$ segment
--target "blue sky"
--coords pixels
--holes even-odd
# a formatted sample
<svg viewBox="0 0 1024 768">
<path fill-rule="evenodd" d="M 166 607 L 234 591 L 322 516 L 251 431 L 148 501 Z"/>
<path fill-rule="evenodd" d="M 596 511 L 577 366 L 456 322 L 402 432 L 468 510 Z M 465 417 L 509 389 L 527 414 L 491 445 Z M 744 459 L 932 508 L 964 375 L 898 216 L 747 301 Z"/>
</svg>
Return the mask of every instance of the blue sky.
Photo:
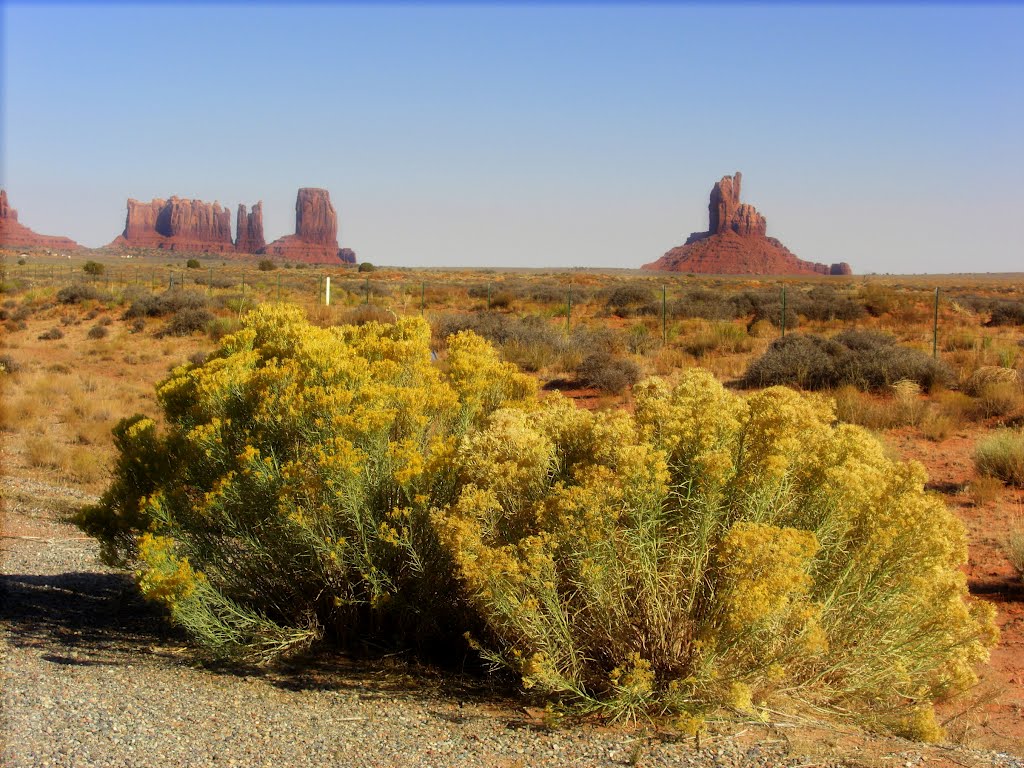
<svg viewBox="0 0 1024 768">
<path fill-rule="evenodd" d="M 3 8 L 3 185 L 27 226 L 95 246 L 111 241 L 123 227 L 125 198 L 188 196 L 234 206 L 263 199 L 267 240 L 293 231 L 295 191 L 300 186 L 326 186 L 339 213 L 341 243 L 375 264 L 639 267 L 706 226 L 708 190 L 718 178 L 739 169 L 744 173 L 744 198 L 768 218 L 768 230 L 804 259 L 850 262 L 858 272 L 1024 271 L 1024 141 L 1024 7 L 954 5 L 571 4 L 207 5 L 7 3 Z"/>
</svg>

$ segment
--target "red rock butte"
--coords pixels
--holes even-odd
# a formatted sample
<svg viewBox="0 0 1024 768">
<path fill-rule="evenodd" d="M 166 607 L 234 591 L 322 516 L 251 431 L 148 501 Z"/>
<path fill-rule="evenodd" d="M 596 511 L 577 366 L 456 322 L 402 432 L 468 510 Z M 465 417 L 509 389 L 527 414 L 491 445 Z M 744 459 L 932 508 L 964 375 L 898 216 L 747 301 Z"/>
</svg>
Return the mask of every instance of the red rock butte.
<svg viewBox="0 0 1024 768">
<path fill-rule="evenodd" d="M 38 234 L 18 221 L 18 211 L 9 205 L 6 190 L 0 189 L 0 246 L 5 246 L 17 248 L 42 248 L 62 250 L 71 250 L 81 248 L 79 244 L 67 237 L 42 235 Z"/>
<path fill-rule="evenodd" d="M 853 272 L 846 262 L 828 265 L 800 259 L 775 238 L 766 236 L 766 219 L 752 205 L 740 203 L 741 173 L 737 172 L 732 177 L 726 176 L 714 185 L 709 200 L 709 228 L 707 232 L 692 233 L 683 245 L 670 250 L 655 262 L 644 265 L 643 269 L 708 274 L 791 275 L 809 274 L 828 275 L 849 275 Z"/>
<path fill-rule="evenodd" d="M 236 236 L 233 242 L 231 235 L 230 210 L 217 202 L 209 203 L 199 200 L 174 197 L 143 202 L 129 198 L 124 231 L 109 246 L 117 248 L 152 248 L 187 253 L 204 253 L 266 255 L 289 261 L 332 264 L 355 263 L 355 252 L 348 248 L 339 249 L 337 238 L 337 215 L 326 189 L 303 188 L 298 191 L 296 207 L 296 233 L 279 239 L 267 245 L 264 237 L 262 201 L 256 203 L 250 212 L 243 203 L 238 206 L 236 217 Z"/>
<path fill-rule="evenodd" d="M 297 193 L 295 234 L 279 238 L 265 247 L 262 253 L 290 261 L 299 261 L 313 263 L 355 263 L 355 254 L 349 249 L 339 250 L 337 235 L 338 230 L 337 215 L 327 190 L 315 188 L 300 188 Z"/>
<path fill-rule="evenodd" d="M 256 254 L 262 252 L 266 244 L 263 231 L 262 200 L 253 206 L 252 211 L 248 213 L 245 204 L 239 204 L 237 212 L 235 248 L 237 252 Z"/>
</svg>

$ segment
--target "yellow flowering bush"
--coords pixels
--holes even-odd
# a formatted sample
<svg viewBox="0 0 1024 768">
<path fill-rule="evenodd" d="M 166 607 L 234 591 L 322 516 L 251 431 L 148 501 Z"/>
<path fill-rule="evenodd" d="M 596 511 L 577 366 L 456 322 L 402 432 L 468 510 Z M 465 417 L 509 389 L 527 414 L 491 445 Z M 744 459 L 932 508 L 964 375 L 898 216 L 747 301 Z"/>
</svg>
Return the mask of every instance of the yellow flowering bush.
<svg viewBox="0 0 1024 768">
<path fill-rule="evenodd" d="M 557 395 L 539 399 L 534 381 L 500 360 L 491 345 L 468 331 L 450 336 L 444 360 L 431 361 L 429 327 L 419 319 L 330 328 L 311 326 L 296 307 L 261 307 L 202 364 L 179 367 L 157 388 L 167 428 L 139 416 L 122 422 L 115 433 L 120 458 L 113 482 L 98 504 L 80 513 L 80 525 L 99 539 L 107 560 L 133 565 L 141 588 L 215 656 L 264 660 L 325 637 L 340 644 L 393 642 L 462 659 L 467 645 L 492 664 L 512 672 L 533 692 L 618 719 L 670 713 L 697 727 L 702 713 L 720 706 L 755 715 L 768 703 L 830 711 L 919 738 L 938 738 L 932 702 L 969 686 L 995 637 L 992 609 L 969 600 L 960 567 L 966 556 L 963 528 L 937 499 L 925 492 L 922 467 L 892 461 L 867 431 L 835 421 L 832 402 L 779 387 L 743 396 L 726 391 L 708 372 L 686 371 L 674 386 L 653 378 L 635 387 L 635 411 L 588 412 Z"/>
<path fill-rule="evenodd" d="M 240 331 L 223 339 L 219 350 L 203 364 L 178 367 L 156 390 L 168 428 L 160 435 L 153 420 L 137 417 L 122 422 L 115 431 L 120 458 L 114 481 L 97 505 L 80 513 L 81 527 L 99 538 L 107 561 L 136 564 L 143 593 L 168 605 L 173 617 L 215 656 L 264 659 L 324 635 L 346 642 L 398 635 L 406 641 L 463 633 L 452 570 L 429 524 L 429 510 L 450 502 L 458 476 L 452 460 L 465 433 L 497 408 L 531 401 L 536 386 L 472 333 L 452 337 L 444 373 L 430 360 L 430 327 L 420 319 L 330 328 L 311 326 L 297 307 L 263 307 L 247 316 Z"/>
<path fill-rule="evenodd" d="M 990 605 L 969 602 L 961 566 L 966 556 L 963 527 L 939 500 L 925 492 L 922 467 L 891 461 L 867 431 L 835 422 L 832 402 L 775 387 L 744 397 L 727 392 L 709 373 L 693 369 L 674 386 L 652 379 L 635 388 L 636 412 L 584 412 L 555 396 L 532 411 L 495 411 L 481 431 L 463 440 L 460 495 L 450 507 L 433 512 L 440 538 L 452 553 L 470 601 L 487 626 L 477 641 L 492 661 L 515 671 L 529 688 L 549 691 L 580 706 L 620 717 L 673 712 L 696 714 L 719 705 L 750 713 L 769 701 L 855 715 L 875 726 L 926 739 L 940 736 L 931 708 L 934 701 L 973 684 L 973 669 L 997 638 Z"/>
</svg>

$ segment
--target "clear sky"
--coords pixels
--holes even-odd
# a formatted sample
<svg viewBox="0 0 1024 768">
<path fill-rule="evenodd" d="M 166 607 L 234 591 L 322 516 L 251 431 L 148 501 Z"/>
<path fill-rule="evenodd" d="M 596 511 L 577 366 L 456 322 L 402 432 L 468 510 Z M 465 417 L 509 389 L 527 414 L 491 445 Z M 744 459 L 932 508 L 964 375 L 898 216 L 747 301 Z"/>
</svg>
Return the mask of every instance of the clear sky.
<svg viewBox="0 0 1024 768">
<path fill-rule="evenodd" d="M 67 235 L 91 247 L 107 243 L 123 229 L 126 198 L 195 197 L 236 207 L 263 199 L 267 241 L 294 231 L 294 197 L 298 186 L 326 186 L 339 213 L 341 243 L 373 263 L 414 266 L 640 266 L 707 226 L 707 193 L 720 176 L 742 170 L 744 198 L 767 216 L 769 232 L 805 260 L 850 262 L 857 272 L 1024 271 L 1024 6 L 819 4 L 393 4 L 389 5 L 35 4 L 3 4 L 2 182 L 25 224 L 42 233 Z"/>
</svg>

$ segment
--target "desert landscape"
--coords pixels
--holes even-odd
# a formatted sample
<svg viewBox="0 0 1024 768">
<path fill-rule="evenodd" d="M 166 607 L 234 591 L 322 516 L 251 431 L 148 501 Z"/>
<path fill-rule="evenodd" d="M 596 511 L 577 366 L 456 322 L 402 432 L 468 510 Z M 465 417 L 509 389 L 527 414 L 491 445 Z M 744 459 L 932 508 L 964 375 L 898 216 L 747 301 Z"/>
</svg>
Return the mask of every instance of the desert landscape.
<svg viewBox="0 0 1024 768">
<path fill-rule="evenodd" d="M 386 767 L 1024 768 L 1024 231 L 1021 227 L 1024 5 L 560 3 L 270 4 L 3 4 L 0 34 L 0 763 L 11 768 Z"/>
<path fill-rule="evenodd" d="M 980 447 L 999 435 L 1019 435 L 1024 403 L 1020 374 L 1024 352 L 1024 299 L 1017 276 L 866 277 L 846 276 L 701 276 L 633 271 L 434 271 L 224 260 L 218 253 L 169 261 L 156 250 L 128 261 L 97 251 L 86 261 L 5 250 L 2 359 L 8 660 L 5 688 L 34 720 L 17 718 L 6 749 L 16 765 L 20 738 L 57 762 L 144 747 L 145 735 L 133 725 L 116 737 L 117 715 L 83 714 L 81 741 L 41 744 L 23 729 L 59 733 L 58 711 L 25 706 L 38 695 L 75 701 L 75 679 L 113 669 L 132 670 L 203 697 L 267 696 L 265 718 L 282 718 L 293 705 L 350 723 L 317 740 L 328 756 L 357 743 L 366 765 L 401 762 L 389 745 L 374 743 L 378 719 L 416 723 L 421 759 L 492 764 L 704 764 L 892 764 L 1014 764 L 1021 752 L 1024 617 L 1020 556 L 1022 490 L 1018 463 L 1005 474 L 982 463 Z M 155 607 L 140 599 L 129 573 L 100 564 L 95 542 L 70 522 L 78 510 L 109 486 L 119 455 L 112 429 L 120 419 L 142 414 L 166 426 L 154 386 L 180 364 L 200 366 L 255 308 L 297 306 L 315 327 L 389 325 L 404 318 L 426 318 L 431 329 L 430 348 L 443 367 L 451 335 L 468 329 L 494 344 L 502 359 L 537 382 L 542 400 L 560 393 L 582 410 L 633 412 L 635 389 L 650 375 L 674 382 L 686 371 L 705 369 L 730 390 L 748 395 L 774 383 L 827 394 L 841 423 L 862 425 L 878 436 L 893 459 L 918 461 L 927 469 L 927 492 L 939 498 L 966 527 L 969 557 L 963 568 L 972 597 L 993 603 L 1000 635 L 976 685 L 937 707 L 947 746 L 931 747 L 863 731 L 826 715 L 764 710 L 764 724 L 730 708 L 708 713 L 694 734 L 671 718 L 631 717 L 624 723 L 545 708 L 545 696 L 520 698 L 514 680 L 462 671 L 379 649 L 341 657 L 321 643 L 267 666 L 195 667 L 204 655 Z M 843 345 L 866 345 L 878 368 L 859 363 L 852 379 L 813 356 L 819 348 L 840 363 Z M 272 763 L 299 764 L 311 754 L 297 741 L 276 744 Z M 159 728 L 189 720 L 185 709 L 158 715 Z M 241 763 L 271 759 L 221 745 Z M 192 759 L 198 765 L 221 753 L 208 744 Z M 278 691 L 293 691 L 295 703 L 273 703 Z"/>
</svg>

